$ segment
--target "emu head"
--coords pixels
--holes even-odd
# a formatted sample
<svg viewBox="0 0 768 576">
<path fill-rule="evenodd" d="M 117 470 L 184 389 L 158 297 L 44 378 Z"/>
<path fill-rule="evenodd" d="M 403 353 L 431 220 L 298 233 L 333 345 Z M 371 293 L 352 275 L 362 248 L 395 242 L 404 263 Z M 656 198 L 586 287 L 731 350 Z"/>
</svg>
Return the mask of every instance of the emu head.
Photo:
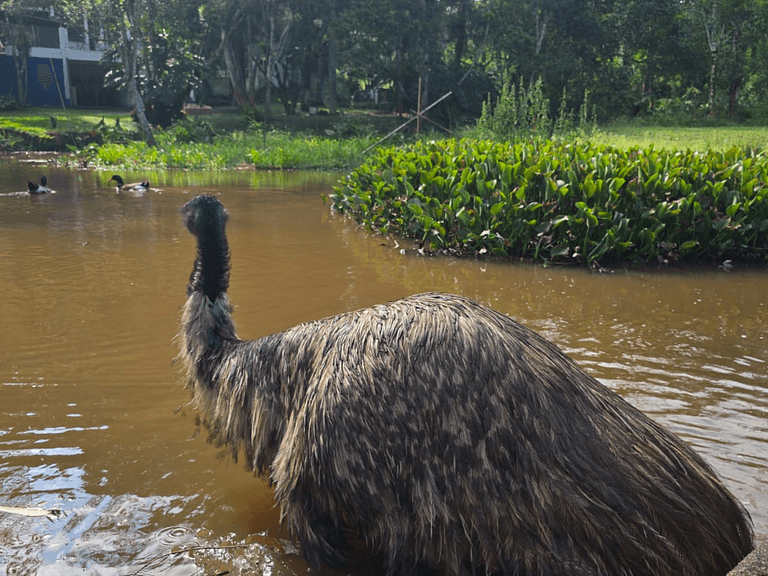
<svg viewBox="0 0 768 576">
<path fill-rule="evenodd" d="M 194 198 L 181 207 L 180 211 L 184 223 L 189 231 L 194 235 L 199 238 L 203 235 L 208 235 L 212 233 L 216 235 L 222 235 L 229 217 L 229 214 L 221 202 L 214 195 L 202 195 Z"/>
</svg>

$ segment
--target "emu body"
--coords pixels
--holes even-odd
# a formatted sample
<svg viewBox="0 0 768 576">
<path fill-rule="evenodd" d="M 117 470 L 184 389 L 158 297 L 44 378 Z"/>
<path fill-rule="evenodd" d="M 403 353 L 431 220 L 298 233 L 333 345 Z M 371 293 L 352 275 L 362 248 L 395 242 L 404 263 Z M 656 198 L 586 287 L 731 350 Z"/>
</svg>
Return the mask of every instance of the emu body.
<svg viewBox="0 0 768 576">
<path fill-rule="evenodd" d="M 754 547 L 749 516 L 700 456 L 684 443 L 588 375 L 549 341 L 500 313 L 460 296 L 428 293 L 308 323 L 252 341 L 237 338 L 226 293 L 229 282 L 229 253 L 225 231 L 227 212 L 214 196 L 199 196 L 181 208 L 186 227 L 197 237 L 197 255 L 187 291 L 180 334 L 181 355 L 192 396 L 213 441 L 245 459 L 248 467 L 271 480 L 284 522 L 299 542 L 310 565 L 344 565 L 347 534 L 361 536 L 373 552 L 383 554 L 389 574 L 410 572 L 423 563 L 451 575 L 478 572 L 535 575 L 723 575 Z"/>
</svg>

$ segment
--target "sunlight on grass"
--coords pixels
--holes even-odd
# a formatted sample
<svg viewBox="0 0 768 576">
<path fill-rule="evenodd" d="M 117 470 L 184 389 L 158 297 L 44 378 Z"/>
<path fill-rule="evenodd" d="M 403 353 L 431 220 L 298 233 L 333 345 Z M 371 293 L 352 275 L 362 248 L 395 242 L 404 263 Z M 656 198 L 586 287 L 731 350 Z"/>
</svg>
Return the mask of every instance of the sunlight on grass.
<svg viewBox="0 0 768 576">
<path fill-rule="evenodd" d="M 114 127 L 117 119 L 119 119 L 121 128 L 127 131 L 135 131 L 139 129 L 132 120 L 129 112 L 116 110 L 82 109 L 68 109 L 65 114 L 64 109 L 49 107 L 32 107 L 19 110 L 12 110 L 0 111 L 0 129 L 4 128 L 24 131 L 39 136 L 44 136 L 50 132 L 88 132 L 96 129 L 103 118 L 106 126 Z M 54 128 L 52 117 L 56 125 Z"/>
<path fill-rule="evenodd" d="M 658 150 L 690 150 L 705 151 L 709 150 L 724 151 L 734 147 L 768 148 L 768 127 L 652 127 L 615 124 L 606 126 L 587 139 L 593 143 L 613 146 L 620 149 L 628 149 L 632 147 L 646 148 L 652 146 Z"/>
</svg>

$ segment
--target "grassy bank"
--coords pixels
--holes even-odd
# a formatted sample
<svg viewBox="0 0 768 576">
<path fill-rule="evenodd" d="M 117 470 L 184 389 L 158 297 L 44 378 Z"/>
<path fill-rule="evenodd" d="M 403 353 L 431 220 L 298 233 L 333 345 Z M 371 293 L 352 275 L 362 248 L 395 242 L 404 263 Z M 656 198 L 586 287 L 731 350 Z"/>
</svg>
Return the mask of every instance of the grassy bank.
<svg viewBox="0 0 768 576">
<path fill-rule="evenodd" d="M 81 147 L 94 143 L 103 142 L 106 138 L 114 140 L 121 139 L 126 140 L 138 137 L 139 129 L 132 120 L 129 112 L 111 109 L 67 109 L 44 107 L 0 110 L 0 152 L 25 151 L 61 151 L 67 149 L 67 145 Z"/>
<path fill-rule="evenodd" d="M 274 169 L 352 169 L 364 161 L 363 151 L 403 122 L 406 118 L 355 109 L 339 115 L 273 115 L 266 126 L 235 109 L 221 109 L 212 114 L 190 116 L 166 130 L 156 129 L 157 148 L 150 148 L 141 141 L 139 128 L 127 111 L 69 109 L 65 114 L 60 108 L 25 108 L 12 111 L 0 111 L 0 151 L 27 150 L 57 150 L 70 153 L 60 160 L 64 163 L 121 169 L 148 167 L 176 169 L 226 169 L 245 166 Z M 764 148 L 768 143 L 768 128 L 742 127 L 692 127 L 676 128 L 652 126 L 637 122 L 621 122 L 603 126 L 588 137 L 589 142 L 621 149 L 653 147 L 657 150 L 673 150 L 724 151 L 734 147 Z M 418 139 L 411 131 L 412 125 L 384 143 L 385 147 Z M 478 131 L 470 128 L 460 131 L 462 137 L 476 138 Z M 443 138 L 442 133 L 421 138 Z"/>
<path fill-rule="evenodd" d="M 140 129 L 127 112 L 70 110 L 64 115 L 62 110 L 51 108 L 25 108 L 0 113 L 0 151 L 58 151 L 67 152 L 59 161 L 63 164 L 94 167 L 126 168 L 151 167 L 174 169 L 227 169 L 245 166 L 274 169 L 351 169 L 363 160 L 361 153 L 383 135 L 398 126 L 404 119 L 395 116 L 371 112 L 359 111 L 338 115 L 273 115 L 266 125 L 234 109 L 224 109 L 215 113 L 187 117 L 167 129 L 155 128 L 156 147 L 150 147 L 141 141 Z"/>
<path fill-rule="evenodd" d="M 361 151 L 374 142 L 374 138 L 362 137 L 336 138 L 308 135 L 296 136 L 286 132 L 271 130 L 265 133 L 256 129 L 209 136 L 209 141 L 186 141 L 186 136 L 180 136 L 178 127 L 172 131 L 156 133 L 157 146 L 153 148 L 142 142 L 112 143 L 91 146 L 62 159 L 63 163 L 87 164 L 92 167 L 134 168 L 138 166 L 177 169 L 215 170 L 248 167 L 268 169 L 321 169 L 334 170 L 351 168 L 363 161 Z"/>
<path fill-rule="evenodd" d="M 139 131 L 133 123 L 129 112 L 111 109 L 69 109 L 65 111 L 61 108 L 43 107 L 35 107 L 12 110 L 0 110 L 0 129 L 9 129 L 41 137 L 49 136 L 56 133 L 86 133 L 97 130 L 101 127 L 102 121 L 105 126 L 114 127 L 117 121 L 125 131 Z"/>
<path fill-rule="evenodd" d="M 87 162 L 91 166 L 130 168 L 139 166 L 178 169 L 226 169 L 245 166 L 264 169 L 317 169 L 340 170 L 353 169 L 365 160 L 363 152 L 382 138 L 382 131 L 368 124 L 365 116 L 355 118 L 345 117 L 323 117 L 320 125 L 317 118 L 294 119 L 291 129 L 270 127 L 265 132 L 263 124 L 234 121 L 231 117 L 225 129 L 212 117 L 196 117 L 179 123 L 167 130 L 156 131 L 157 148 L 150 148 L 140 141 L 125 141 L 91 145 L 80 150 L 68 158 L 70 162 Z M 768 128 L 685 128 L 635 127 L 631 125 L 617 125 L 598 130 L 588 138 L 580 137 L 575 140 L 625 150 L 632 148 L 653 148 L 657 150 L 725 151 L 734 148 L 765 148 L 768 143 Z M 381 145 L 385 147 L 417 141 L 428 141 L 441 135 L 417 136 L 405 130 Z M 464 135 L 471 138 L 475 131 L 465 130 Z"/>
<path fill-rule="evenodd" d="M 589 138 L 592 143 L 610 146 L 621 149 L 653 147 L 658 150 L 691 150 L 702 151 L 713 150 L 722 152 L 734 147 L 759 149 L 768 149 L 768 127 L 726 126 L 700 127 L 673 127 L 651 126 L 628 122 L 618 122 L 604 125 Z"/>
<path fill-rule="evenodd" d="M 272 118 L 267 125 L 252 120 L 236 111 L 222 113 L 188 117 L 165 130 L 155 129 L 156 147 L 149 147 L 142 141 L 118 140 L 92 144 L 72 151 L 71 155 L 61 159 L 62 163 L 124 169 L 139 167 L 153 167 L 171 169 L 219 170 L 236 168 L 330 170 L 351 169 L 365 159 L 361 153 L 379 139 L 382 130 L 390 127 L 397 119 L 389 116 L 384 123 L 371 124 L 371 117 L 381 121 L 380 115 L 301 116 Z"/>
</svg>

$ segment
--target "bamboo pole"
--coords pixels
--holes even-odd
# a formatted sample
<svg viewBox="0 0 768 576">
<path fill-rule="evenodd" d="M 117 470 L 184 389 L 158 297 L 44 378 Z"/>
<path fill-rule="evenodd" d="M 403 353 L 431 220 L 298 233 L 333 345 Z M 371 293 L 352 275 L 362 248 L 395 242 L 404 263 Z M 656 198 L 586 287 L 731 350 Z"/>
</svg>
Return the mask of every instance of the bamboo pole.
<svg viewBox="0 0 768 576">
<path fill-rule="evenodd" d="M 423 77 L 419 76 L 418 83 L 417 108 L 417 123 L 416 134 L 420 136 L 421 118 L 421 102 L 422 82 L 422 78 Z"/>
<path fill-rule="evenodd" d="M 67 116 L 67 111 L 64 100 L 58 81 L 57 76 L 52 58 L 49 56 L 49 61 L 51 65 L 52 72 L 57 89 L 60 99 L 64 113 L 65 117 Z M 63 63 L 63 58 L 62 61 Z"/>
<path fill-rule="evenodd" d="M 400 126 L 388 134 L 381 139 L 362 151 L 362 155 L 366 153 L 398 132 L 413 121 L 417 119 L 421 115 L 418 115 L 411 118 L 404 123 Z M 449 91 L 429 106 L 422 111 L 422 115 L 435 106 L 443 100 L 452 94 L 452 91 Z"/>
</svg>

